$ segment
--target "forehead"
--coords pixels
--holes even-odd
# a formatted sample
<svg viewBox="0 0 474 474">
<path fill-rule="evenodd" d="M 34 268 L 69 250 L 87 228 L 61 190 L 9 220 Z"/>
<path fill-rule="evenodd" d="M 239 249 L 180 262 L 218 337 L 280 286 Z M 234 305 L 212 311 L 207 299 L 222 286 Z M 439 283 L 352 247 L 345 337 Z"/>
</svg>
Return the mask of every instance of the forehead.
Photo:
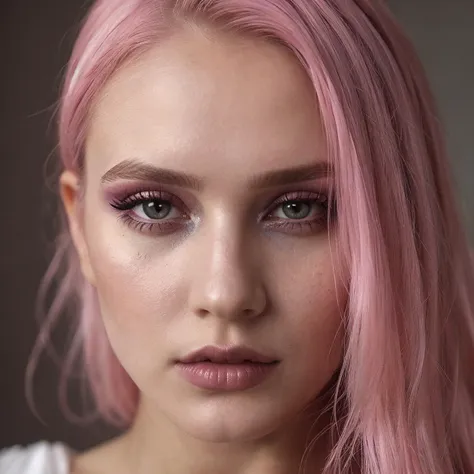
<svg viewBox="0 0 474 474">
<path fill-rule="evenodd" d="M 92 113 L 86 148 L 87 168 L 100 174 L 124 159 L 135 159 L 198 174 L 234 170 L 237 174 L 251 168 L 252 173 L 274 168 L 305 164 L 324 155 L 323 135 L 314 93 L 309 80 L 299 63 L 284 47 L 263 40 L 213 33 L 195 28 L 189 28 L 163 42 L 117 72 L 100 94 Z"/>
</svg>

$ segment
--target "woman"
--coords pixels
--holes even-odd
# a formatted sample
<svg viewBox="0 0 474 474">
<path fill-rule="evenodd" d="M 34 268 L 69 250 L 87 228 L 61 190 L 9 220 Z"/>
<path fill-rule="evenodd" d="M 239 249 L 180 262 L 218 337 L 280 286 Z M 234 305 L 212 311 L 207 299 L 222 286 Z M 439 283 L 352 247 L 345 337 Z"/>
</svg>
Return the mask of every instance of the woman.
<svg viewBox="0 0 474 474">
<path fill-rule="evenodd" d="M 411 47 L 381 3 L 373 0 L 101 0 L 95 3 L 77 40 L 65 81 L 59 116 L 61 171 L 59 188 L 67 219 L 60 247 L 45 282 L 52 282 L 64 262 L 68 263 L 49 315 L 52 319 L 74 300 L 80 323 L 66 370 L 81 352 L 98 410 L 107 421 L 124 427 L 124 435 L 84 453 L 73 453 L 61 444 L 14 448 L 2 453 L 12 472 L 99 473 L 190 473 L 281 474 L 285 473 L 442 474 L 474 473 L 474 388 L 470 374 L 474 345 L 473 265 L 455 205 L 446 156 L 426 79 Z"/>
</svg>

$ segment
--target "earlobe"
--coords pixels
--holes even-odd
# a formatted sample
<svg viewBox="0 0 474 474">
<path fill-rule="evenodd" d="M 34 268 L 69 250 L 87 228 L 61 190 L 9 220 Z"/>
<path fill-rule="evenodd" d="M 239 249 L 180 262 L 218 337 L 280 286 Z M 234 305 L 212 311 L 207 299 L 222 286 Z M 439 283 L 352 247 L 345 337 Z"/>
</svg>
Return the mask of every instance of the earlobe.
<svg viewBox="0 0 474 474">
<path fill-rule="evenodd" d="M 87 281 L 93 285 L 95 284 L 95 280 L 94 275 L 90 261 L 88 249 L 84 234 L 83 218 L 81 210 L 81 184 L 79 176 L 75 173 L 71 171 L 64 171 L 60 177 L 60 196 L 66 212 L 71 236 L 75 247 L 79 257 L 82 272 Z"/>
</svg>

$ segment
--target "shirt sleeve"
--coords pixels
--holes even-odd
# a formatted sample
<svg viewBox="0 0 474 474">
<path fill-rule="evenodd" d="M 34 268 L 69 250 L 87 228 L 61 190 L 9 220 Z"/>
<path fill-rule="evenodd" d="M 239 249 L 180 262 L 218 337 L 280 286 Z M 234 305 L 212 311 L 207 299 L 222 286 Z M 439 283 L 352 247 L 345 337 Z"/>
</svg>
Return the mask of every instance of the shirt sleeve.
<svg viewBox="0 0 474 474">
<path fill-rule="evenodd" d="M 68 466 L 69 462 L 66 448 L 61 443 L 50 443 L 43 441 L 27 446 L 15 446 L 0 450 L 0 474 L 68 474 Z"/>
</svg>

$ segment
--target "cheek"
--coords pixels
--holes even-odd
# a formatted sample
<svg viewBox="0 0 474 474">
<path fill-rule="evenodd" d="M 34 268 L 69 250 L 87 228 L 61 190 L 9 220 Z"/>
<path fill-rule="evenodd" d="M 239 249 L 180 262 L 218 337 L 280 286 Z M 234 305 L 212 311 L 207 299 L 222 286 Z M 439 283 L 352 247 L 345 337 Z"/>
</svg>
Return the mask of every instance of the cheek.
<svg viewBox="0 0 474 474">
<path fill-rule="evenodd" d="M 275 288 L 277 288 L 279 312 L 284 323 L 284 338 L 281 342 L 288 352 L 288 357 L 295 360 L 296 369 L 300 375 L 317 374 L 324 378 L 331 374 L 341 362 L 344 333 L 342 316 L 347 302 L 347 297 L 341 277 L 333 267 L 328 246 L 322 245 L 318 249 L 306 254 L 306 258 L 293 258 L 291 263 L 288 263 L 274 273 L 287 275 L 286 279 L 275 281 Z"/>
<path fill-rule="evenodd" d="M 152 252 L 149 245 L 137 243 L 137 237 L 127 232 L 119 232 L 117 224 L 90 226 L 87 236 L 90 262 L 95 275 L 95 282 L 103 320 L 111 345 L 125 366 L 128 360 L 137 360 L 137 353 L 155 353 L 167 339 L 171 324 L 174 318 L 183 312 L 183 303 L 185 299 L 185 291 L 182 276 L 181 265 L 172 252 L 157 248 L 156 242 Z"/>
<path fill-rule="evenodd" d="M 125 368 L 137 382 L 152 379 L 161 358 L 186 342 L 192 342 L 194 333 L 200 334 L 195 319 L 189 317 L 186 305 L 193 282 L 190 276 L 188 254 L 163 241 L 158 246 L 156 241 L 143 239 L 121 228 L 113 218 L 109 219 L 103 217 L 95 222 L 91 219 L 87 231 L 87 239 L 91 266 L 93 270 L 104 324 L 112 346 Z M 309 377 L 321 388 L 337 367 L 341 361 L 343 335 L 341 316 L 345 303 L 341 286 L 335 289 L 335 278 L 328 243 L 324 238 L 296 246 L 293 240 L 285 239 L 278 243 L 267 245 L 264 251 L 265 255 L 261 278 L 272 304 L 272 312 L 263 322 L 254 337 L 268 340 L 268 346 L 280 350 L 283 358 L 292 363 L 289 377 L 293 382 L 294 390 L 306 393 Z"/>
</svg>

